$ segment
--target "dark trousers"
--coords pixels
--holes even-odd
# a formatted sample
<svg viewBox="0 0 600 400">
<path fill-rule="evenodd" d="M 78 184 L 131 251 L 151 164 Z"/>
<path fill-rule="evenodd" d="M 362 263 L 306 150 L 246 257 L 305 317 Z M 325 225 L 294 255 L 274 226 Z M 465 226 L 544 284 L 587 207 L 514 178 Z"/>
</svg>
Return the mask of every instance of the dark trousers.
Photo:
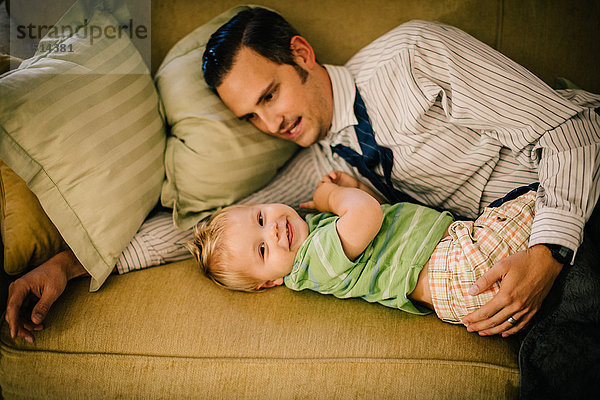
<svg viewBox="0 0 600 400">
<path fill-rule="evenodd" d="M 584 240 L 578 251 L 573 266 L 565 265 L 539 312 L 535 316 L 527 332 L 521 333 L 522 341 L 519 353 L 519 364 L 521 377 L 520 394 L 521 399 L 573 399 L 596 398 L 600 392 L 600 206 L 596 205 L 594 212 L 585 227 Z"/>
</svg>

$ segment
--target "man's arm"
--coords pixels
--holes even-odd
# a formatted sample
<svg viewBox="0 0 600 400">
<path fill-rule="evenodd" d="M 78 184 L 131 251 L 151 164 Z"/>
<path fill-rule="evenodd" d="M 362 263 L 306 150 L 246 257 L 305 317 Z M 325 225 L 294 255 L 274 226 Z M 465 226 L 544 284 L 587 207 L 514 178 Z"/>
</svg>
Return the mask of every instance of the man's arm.
<svg viewBox="0 0 600 400">
<path fill-rule="evenodd" d="M 437 23 L 412 21 L 387 34 L 406 33 L 398 36 L 406 43 L 401 49 L 402 57 L 393 58 L 380 46 L 372 46 L 372 54 L 361 53 L 347 64 L 350 70 L 359 69 L 368 54 L 370 64 L 379 56 L 382 62 L 397 63 L 407 77 L 405 98 L 416 98 L 412 106 L 427 108 L 437 103 L 447 119 L 457 126 L 467 127 L 480 138 L 466 136 L 462 139 L 501 145 L 511 150 L 510 164 L 522 164 L 502 177 L 502 171 L 497 171 L 496 181 L 511 182 L 511 173 L 536 169 L 539 177 L 540 189 L 529 249 L 499 262 L 477 282 L 471 294 L 480 293 L 496 281 L 502 280 L 500 291 L 490 302 L 464 319 L 470 330 L 478 331 L 483 334 L 514 333 L 523 328 L 536 313 L 562 267 L 542 244 L 556 244 L 576 250 L 582 240 L 584 226 L 594 207 L 600 185 L 599 163 L 600 121 L 592 109 L 600 105 L 598 96 L 578 92 L 571 100 L 550 89 L 545 83 L 521 66 L 456 28 Z M 379 75 L 363 75 L 356 79 L 359 87 L 372 77 L 379 79 Z M 467 165 L 470 156 L 446 147 Z M 475 183 L 486 175 L 473 174 L 471 180 Z M 390 96 L 394 95 L 400 85 L 390 85 Z M 507 322 L 509 317 L 520 320 L 513 326 Z M 480 159 L 475 158 L 475 163 L 485 169 Z M 479 203 L 470 203 L 471 208 L 478 207 Z M 461 198 L 465 203 L 471 199 Z"/>
<path fill-rule="evenodd" d="M 469 294 L 475 295 L 487 289 L 496 281 L 502 281 L 500 291 L 490 302 L 466 317 L 463 321 L 471 331 L 477 331 L 484 335 L 501 333 L 505 336 L 518 332 L 530 321 L 538 310 L 562 268 L 544 244 L 554 244 L 564 246 L 575 252 L 583 239 L 583 227 L 593 211 L 600 188 L 600 118 L 590 107 L 598 107 L 598 96 L 583 93 L 568 100 L 551 89 L 527 70 L 455 28 L 430 23 L 421 31 L 426 40 L 433 40 L 448 50 L 447 55 L 437 61 L 434 73 L 426 54 L 421 54 L 427 46 L 415 46 L 413 54 L 415 72 L 421 81 L 429 83 L 426 89 L 434 95 L 437 91 L 450 93 L 451 102 L 444 107 L 458 123 L 462 122 L 509 148 L 518 162 L 527 167 L 537 169 L 540 183 L 534 221 L 528 250 L 511 256 L 499 262 L 476 282 Z M 518 322 L 513 325 L 508 321 L 510 316 Z"/>
<path fill-rule="evenodd" d="M 313 201 L 301 204 L 301 207 L 314 208 L 322 212 L 332 212 L 340 216 L 336 227 L 344 252 L 349 260 L 355 260 L 364 250 L 377 234 L 382 225 L 383 215 L 381 207 L 378 201 L 367 193 L 357 188 L 339 186 L 331 182 L 321 181 L 313 196 Z"/>
<path fill-rule="evenodd" d="M 30 343 L 34 342 L 34 332 L 43 329 L 42 323 L 53 304 L 64 291 L 69 280 L 79 277 L 89 275 L 70 249 L 58 254 L 13 282 L 9 287 L 7 306 L 5 318 L 8 324 L 12 338 L 20 337 Z M 33 307 L 29 313 L 27 303 L 30 298 L 35 298 Z"/>
<path fill-rule="evenodd" d="M 477 331 L 483 335 L 502 334 L 506 337 L 519 331 L 534 317 L 564 265 L 555 259 L 546 244 L 563 246 L 575 253 L 582 241 L 584 226 L 594 209 L 600 186 L 600 118 L 590 109 L 584 109 L 554 128 L 542 133 L 535 142 L 531 155 L 533 163 L 539 155 L 538 172 L 540 184 L 536 206 L 536 214 L 529 243 L 529 249 L 525 252 L 513 255 L 499 262 L 476 282 L 470 293 L 475 295 L 487 289 L 496 281 L 503 281 L 498 295 L 483 307 L 467 316 L 464 321 L 470 331 Z M 508 138 L 503 138 L 507 147 L 512 143 Z M 517 321 L 514 325 L 507 321 L 509 317 Z"/>
</svg>

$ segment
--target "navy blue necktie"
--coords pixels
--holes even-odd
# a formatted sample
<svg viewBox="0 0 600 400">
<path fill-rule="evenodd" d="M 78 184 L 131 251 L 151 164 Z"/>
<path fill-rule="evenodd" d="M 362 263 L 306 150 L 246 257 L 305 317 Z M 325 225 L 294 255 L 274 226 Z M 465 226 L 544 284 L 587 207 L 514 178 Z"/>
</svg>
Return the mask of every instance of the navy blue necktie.
<svg viewBox="0 0 600 400">
<path fill-rule="evenodd" d="M 350 148 L 341 144 L 332 147 L 332 151 L 336 153 L 352 166 L 357 168 L 360 174 L 369 180 L 386 198 L 390 203 L 407 202 L 422 204 L 406 194 L 401 192 L 394 187 L 391 181 L 391 173 L 393 165 L 393 154 L 391 149 L 377 144 L 375 140 L 373 131 L 367 111 L 363 101 L 357 87 L 354 105 L 354 112 L 359 124 L 354 126 L 356 134 L 363 155 Z M 381 163 L 382 166 L 385 182 L 374 172 L 374 168 Z"/>
</svg>

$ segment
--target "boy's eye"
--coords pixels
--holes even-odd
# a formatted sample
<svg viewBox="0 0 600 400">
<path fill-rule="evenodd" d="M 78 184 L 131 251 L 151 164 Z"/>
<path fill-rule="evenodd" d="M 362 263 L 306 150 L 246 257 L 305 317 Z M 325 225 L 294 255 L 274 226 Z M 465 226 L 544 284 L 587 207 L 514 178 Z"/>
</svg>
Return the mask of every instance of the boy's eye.
<svg viewBox="0 0 600 400">
<path fill-rule="evenodd" d="M 263 220 L 262 213 L 259 213 L 258 216 L 258 222 L 260 226 L 263 226 Z"/>
<path fill-rule="evenodd" d="M 265 246 L 263 242 L 259 247 L 259 251 L 261 258 L 264 258 L 265 250 Z"/>
</svg>

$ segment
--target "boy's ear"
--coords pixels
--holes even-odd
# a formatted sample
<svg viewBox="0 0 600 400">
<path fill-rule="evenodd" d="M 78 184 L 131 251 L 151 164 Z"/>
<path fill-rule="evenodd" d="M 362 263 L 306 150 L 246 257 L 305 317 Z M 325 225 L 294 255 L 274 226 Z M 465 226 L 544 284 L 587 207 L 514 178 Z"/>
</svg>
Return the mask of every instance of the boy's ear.
<svg viewBox="0 0 600 400">
<path fill-rule="evenodd" d="M 269 288 L 281 285 L 283 284 L 283 278 L 280 278 L 276 280 L 270 280 L 263 283 L 258 286 L 259 289 L 265 288 Z"/>
<path fill-rule="evenodd" d="M 314 67 L 316 63 L 316 57 L 314 51 L 312 47 L 309 43 L 304 37 L 296 35 L 291 38 L 290 43 L 290 48 L 293 52 L 296 63 L 301 67 L 305 69 L 310 69 Z"/>
</svg>

